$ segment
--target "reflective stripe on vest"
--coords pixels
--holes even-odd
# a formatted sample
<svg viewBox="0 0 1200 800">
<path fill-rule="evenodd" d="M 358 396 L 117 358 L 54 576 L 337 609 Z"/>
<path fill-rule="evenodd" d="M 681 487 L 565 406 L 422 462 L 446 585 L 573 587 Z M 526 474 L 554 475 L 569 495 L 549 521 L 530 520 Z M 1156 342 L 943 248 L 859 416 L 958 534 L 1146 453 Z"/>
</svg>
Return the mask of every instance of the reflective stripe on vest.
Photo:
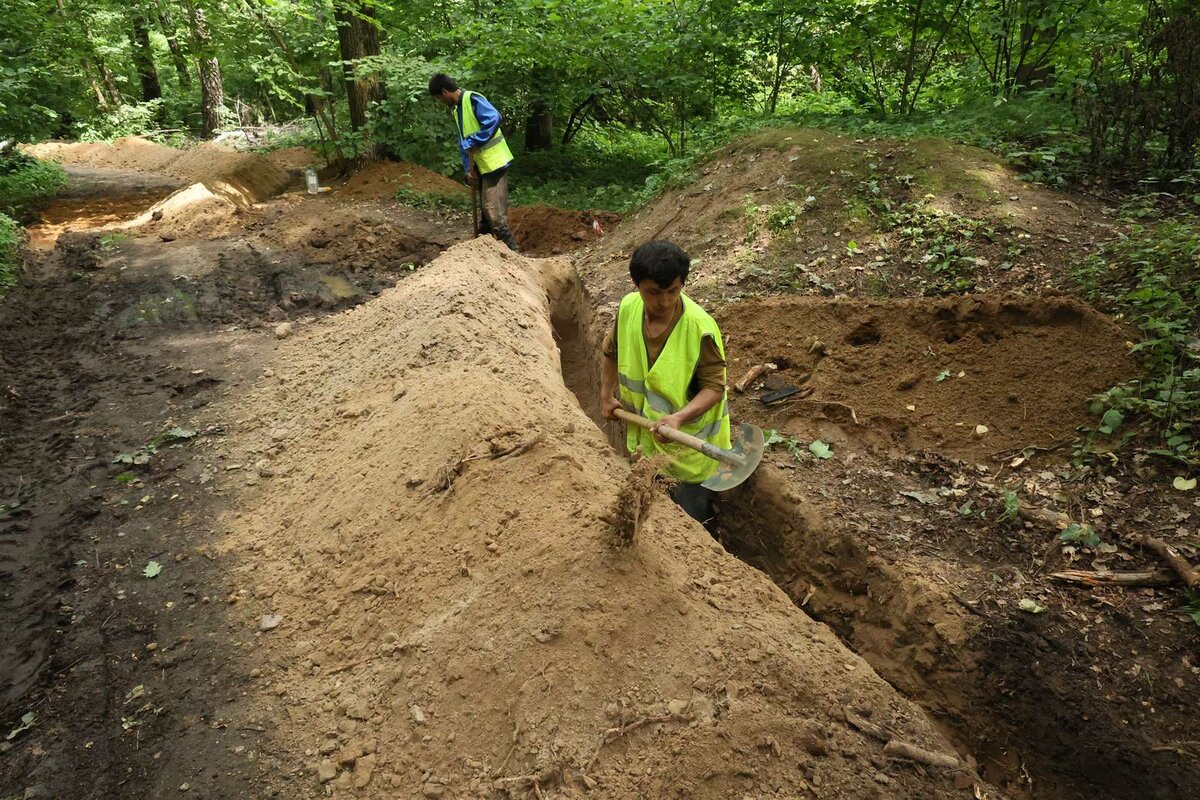
<svg viewBox="0 0 1200 800">
<path fill-rule="evenodd" d="M 490 139 L 477 149 L 474 155 L 474 159 L 480 174 L 486 174 L 502 168 L 512 162 L 513 156 L 499 127 Z M 482 129 L 475 114 L 471 101 L 474 92 L 464 90 L 460 102 L 459 109 L 454 114 L 456 124 L 459 128 L 461 138 L 466 138 Z M 461 110 L 461 126 L 458 114 Z"/>
<path fill-rule="evenodd" d="M 623 298 L 618 312 L 617 331 L 618 384 L 621 402 L 629 410 L 654 420 L 678 411 L 689 403 L 688 390 L 695 375 L 704 337 L 712 337 L 723 356 L 723 345 L 719 329 L 711 317 L 685 295 L 680 295 L 685 308 L 653 366 L 649 368 L 644 336 L 644 303 L 635 291 Z M 651 433 L 637 426 L 627 425 L 627 446 L 631 454 L 640 448 L 644 456 L 666 455 L 671 461 L 664 471 L 679 480 L 688 483 L 701 483 L 717 471 L 717 462 L 700 453 L 680 445 L 658 442 Z M 681 427 L 683 431 L 723 448 L 730 448 L 730 427 L 727 398 L 722 396 L 721 401 L 699 417 Z"/>
</svg>

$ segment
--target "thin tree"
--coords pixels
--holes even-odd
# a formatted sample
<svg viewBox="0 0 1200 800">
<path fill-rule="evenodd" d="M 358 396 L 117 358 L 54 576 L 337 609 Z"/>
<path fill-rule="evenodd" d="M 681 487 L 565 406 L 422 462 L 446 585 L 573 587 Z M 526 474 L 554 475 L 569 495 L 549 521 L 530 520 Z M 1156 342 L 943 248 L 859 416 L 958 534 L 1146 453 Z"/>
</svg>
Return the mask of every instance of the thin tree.
<svg viewBox="0 0 1200 800">
<path fill-rule="evenodd" d="M 347 0 L 335 4 L 334 12 L 342 61 L 352 129 L 356 131 L 364 131 L 367 120 L 367 110 L 372 102 L 383 100 L 384 96 L 382 82 L 377 74 L 362 74 L 358 68 L 360 59 L 380 55 L 379 29 L 373 5 L 363 0 Z M 378 144 L 365 140 L 364 157 L 370 160 L 378 159 L 382 152 Z"/>
<path fill-rule="evenodd" d="M 148 102 L 162 97 L 161 85 L 156 68 L 150 43 L 148 23 L 144 10 L 134 7 L 131 16 L 131 31 L 130 35 L 132 59 L 140 81 L 143 101 Z"/>
<path fill-rule="evenodd" d="M 193 50 L 197 55 L 198 69 L 201 91 L 201 138 L 210 139 L 221 125 L 224 102 L 224 91 L 219 61 L 213 52 L 212 41 L 203 9 L 189 4 L 188 9 L 192 31 Z"/>
</svg>

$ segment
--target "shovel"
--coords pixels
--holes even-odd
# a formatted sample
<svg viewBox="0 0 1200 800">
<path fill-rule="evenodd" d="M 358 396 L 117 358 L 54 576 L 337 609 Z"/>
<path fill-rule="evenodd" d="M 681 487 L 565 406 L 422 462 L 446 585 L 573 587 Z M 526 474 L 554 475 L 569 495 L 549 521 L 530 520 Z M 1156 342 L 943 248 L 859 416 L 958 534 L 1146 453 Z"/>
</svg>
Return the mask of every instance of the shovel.
<svg viewBox="0 0 1200 800">
<path fill-rule="evenodd" d="M 714 491 L 724 491 L 738 486 L 750 476 L 760 463 L 765 447 L 764 435 L 760 429 L 746 422 L 732 427 L 731 436 L 732 449 L 726 450 L 718 447 L 709 442 L 667 426 L 659 427 L 658 433 L 662 438 L 691 448 L 719 462 L 718 471 L 700 485 Z M 652 420 L 618 408 L 613 415 L 629 423 L 649 430 L 653 424 Z"/>
</svg>

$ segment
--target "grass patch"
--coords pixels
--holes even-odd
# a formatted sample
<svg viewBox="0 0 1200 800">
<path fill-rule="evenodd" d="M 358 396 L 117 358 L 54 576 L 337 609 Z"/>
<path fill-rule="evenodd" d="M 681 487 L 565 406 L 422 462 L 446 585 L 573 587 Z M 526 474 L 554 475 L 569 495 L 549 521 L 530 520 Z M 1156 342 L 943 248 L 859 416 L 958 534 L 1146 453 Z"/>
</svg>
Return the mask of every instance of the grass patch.
<svg viewBox="0 0 1200 800">
<path fill-rule="evenodd" d="M 57 194 L 65 185 L 67 180 L 65 172 L 59 164 L 32 158 L 12 148 L 0 152 L 0 213 L 18 219 L 23 217 L 34 202 Z"/>
<path fill-rule="evenodd" d="M 403 204 L 418 208 L 433 210 L 459 210 L 471 208 L 471 200 L 469 196 L 457 193 L 453 194 L 447 194 L 436 192 L 419 191 L 401 187 L 394 195 L 394 199 Z"/>
</svg>

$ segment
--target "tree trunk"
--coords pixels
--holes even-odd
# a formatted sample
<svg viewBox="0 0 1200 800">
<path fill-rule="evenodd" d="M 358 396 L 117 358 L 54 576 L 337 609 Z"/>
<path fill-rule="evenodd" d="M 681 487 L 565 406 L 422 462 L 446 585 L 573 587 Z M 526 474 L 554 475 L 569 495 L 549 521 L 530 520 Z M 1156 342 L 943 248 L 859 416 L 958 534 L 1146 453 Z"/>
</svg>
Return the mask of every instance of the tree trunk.
<svg viewBox="0 0 1200 800">
<path fill-rule="evenodd" d="M 365 128 L 367 120 L 367 110 L 371 102 L 383 100 L 383 87 L 378 75 L 357 76 L 356 71 L 359 60 L 365 57 L 380 55 L 379 30 L 374 18 L 375 8 L 362 0 L 346 0 L 335 4 L 334 12 L 342 61 L 352 129 L 359 132 Z M 364 157 L 372 161 L 380 157 L 380 146 L 364 140 Z"/>
<path fill-rule="evenodd" d="M 108 69 L 106 64 L 103 59 L 98 56 L 96 60 L 96 68 L 101 78 L 111 105 L 116 106 L 121 105 L 122 98 L 116 85 L 112 72 Z"/>
<path fill-rule="evenodd" d="M 186 91 L 191 89 L 191 77 L 188 67 L 186 57 L 178 40 L 174 23 L 169 11 L 161 2 L 156 2 L 156 7 L 159 24 L 165 37 L 172 56 L 172 60 L 178 77 L 180 89 Z"/>
<path fill-rule="evenodd" d="M 221 125 L 224 100 L 222 77 L 218 59 L 211 54 L 211 39 L 203 10 L 192 6 L 188 11 L 191 19 L 194 49 L 197 54 L 201 93 L 201 138 L 210 139 Z"/>
<path fill-rule="evenodd" d="M 534 104 L 527 121 L 525 139 L 525 147 L 526 151 L 547 150 L 553 149 L 553 113 L 544 100 L 538 99 Z"/>
<path fill-rule="evenodd" d="M 142 11 L 135 10 L 132 16 L 131 49 L 132 59 L 138 74 L 141 84 L 143 101 L 148 102 L 162 97 L 161 86 L 153 58 L 149 37 L 147 21 Z"/>
</svg>

